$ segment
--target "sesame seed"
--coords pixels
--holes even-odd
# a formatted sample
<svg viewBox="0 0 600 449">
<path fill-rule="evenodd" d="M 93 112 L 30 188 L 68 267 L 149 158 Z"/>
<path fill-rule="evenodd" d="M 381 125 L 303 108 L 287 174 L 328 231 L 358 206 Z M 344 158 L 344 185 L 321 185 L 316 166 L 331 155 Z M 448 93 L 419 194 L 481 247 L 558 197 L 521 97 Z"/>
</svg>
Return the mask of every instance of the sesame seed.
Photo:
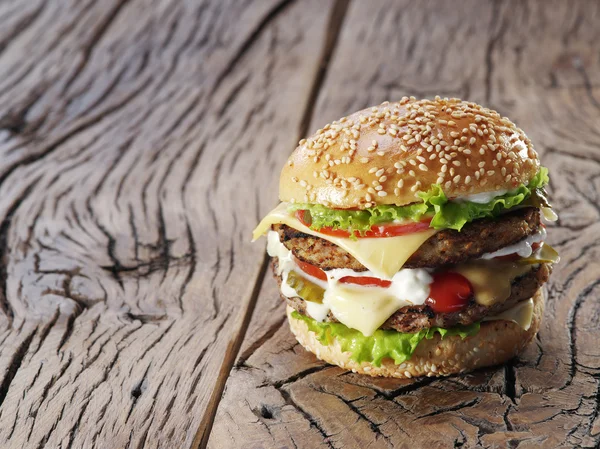
<svg viewBox="0 0 600 449">
<path fill-rule="evenodd" d="M 461 165 L 460 161 L 454 160 L 456 161 L 452 161 L 452 164 L 456 166 L 461 166 Z"/>
<path fill-rule="evenodd" d="M 384 156 L 385 154 L 385 152 L 383 151 L 378 151 L 377 154 L 379 156 Z"/>
<path fill-rule="evenodd" d="M 380 191 L 384 188 L 380 185 L 376 185 L 375 188 L 376 191 Z"/>
<path fill-rule="evenodd" d="M 385 171 L 383 168 L 378 170 L 377 170 L 375 174 L 379 177 L 380 176 L 382 176 Z M 369 172 L 371 172 L 370 170 Z"/>
<path fill-rule="evenodd" d="M 377 194 L 379 195 L 377 196 L 383 197 L 387 196 L 387 192 L 383 191 L 379 191 Z"/>
<path fill-rule="evenodd" d="M 364 163 L 368 163 L 369 161 L 370 160 L 366 157 L 361 157 L 360 160 L 360 162 Z"/>
<path fill-rule="evenodd" d="M 376 167 L 371 167 L 373 168 L 369 169 L 368 173 L 371 174 L 377 172 L 379 169 Z"/>
<path fill-rule="evenodd" d="M 419 169 L 423 171 L 428 171 L 428 167 L 424 164 L 422 162 L 419 166 Z"/>
<path fill-rule="evenodd" d="M 400 188 L 402 188 L 404 184 L 404 180 L 402 179 L 400 179 L 397 183 L 397 187 Z"/>
<path fill-rule="evenodd" d="M 379 179 L 379 182 L 383 183 L 384 182 L 387 180 L 387 176 L 383 175 L 385 176 L 381 176 Z"/>
<path fill-rule="evenodd" d="M 453 181 L 455 184 L 459 182 L 461 178 L 461 175 L 456 175 L 453 179 Z"/>
</svg>

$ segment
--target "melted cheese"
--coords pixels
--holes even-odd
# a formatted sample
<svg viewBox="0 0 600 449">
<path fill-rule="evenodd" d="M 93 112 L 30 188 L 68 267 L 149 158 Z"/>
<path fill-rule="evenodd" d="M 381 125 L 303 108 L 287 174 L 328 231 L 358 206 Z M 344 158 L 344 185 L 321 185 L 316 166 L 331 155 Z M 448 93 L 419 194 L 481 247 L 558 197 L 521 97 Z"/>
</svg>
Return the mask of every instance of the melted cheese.
<svg viewBox="0 0 600 449">
<path fill-rule="evenodd" d="M 530 271 L 534 266 L 530 264 L 522 264 L 479 259 L 475 261 L 456 266 L 453 270 L 461 274 L 469 280 L 473 288 L 476 302 L 489 307 L 497 303 L 505 301 L 510 296 L 511 292 L 512 281 Z"/>
<path fill-rule="evenodd" d="M 349 253 L 377 277 L 383 279 L 390 279 L 396 274 L 415 251 L 428 239 L 438 231 L 431 229 L 403 236 L 374 238 L 359 238 L 355 240 L 327 235 L 317 232 L 304 225 L 287 211 L 287 203 L 282 203 L 263 219 L 253 232 L 253 241 L 266 233 L 273 224 L 284 224 L 304 233 L 322 238 L 335 244 Z"/>
<path fill-rule="evenodd" d="M 532 298 L 518 303 L 511 308 L 493 317 L 485 317 L 482 321 L 504 320 L 514 322 L 526 331 L 530 328 L 533 317 L 534 303 Z"/>
</svg>

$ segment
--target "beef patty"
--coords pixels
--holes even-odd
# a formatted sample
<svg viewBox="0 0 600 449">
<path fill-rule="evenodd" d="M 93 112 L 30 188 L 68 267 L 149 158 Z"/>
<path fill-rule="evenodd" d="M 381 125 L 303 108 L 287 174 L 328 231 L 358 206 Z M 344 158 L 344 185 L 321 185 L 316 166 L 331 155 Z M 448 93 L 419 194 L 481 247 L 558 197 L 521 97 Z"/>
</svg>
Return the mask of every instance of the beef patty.
<svg viewBox="0 0 600 449">
<path fill-rule="evenodd" d="M 385 329 L 391 329 L 405 333 L 415 333 L 420 330 L 436 326 L 445 328 L 449 328 L 458 325 L 466 325 L 481 321 L 484 317 L 497 315 L 513 306 L 519 302 L 533 297 L 535 293 L 548 279 L 551 272 L 551 265 L 542 263 L 527 273 L 515 279 L 511 286 L 511 295 L 503 302 L 497 303 L 489 307 L 479 304 L 472 298 L 462 311 L 447 313 L 435 313 L 428 305 L 412 306 L 406 306 L 395 312 L 380 328 Z M 280 293 L 282 297 L 290 306 L 303 315 L 307 315 L 305 300 L 298 297 L 287 298 Z M 274 274 L 281 288 L 282 277 L 276 275 L 277 259 L 273 258 L 272 265 Z M 327 322 L 338 322 L 330 312 L 326 318 Z"/>
<path fill-rule="evenodd" d="M 539 208 L 528 207 L 511 211 L 497 218 L 481 219 L 466 224 L 461 231 L 446 229 L 440 231 L 428 239 L 404 264 L 404 268 L 431 268 L 449 264 L 456 264 L 494 251 L 517 242 L 540 230 L 541 222 Z M 322 269 L 348 268 L 357 271 L 363 271 L 367 269 L 345 250 L 324 239 L 303 233 L 286 225 L 279 224 L 272 227 L 279 233 L 281 242 L 299 259 Z"/>
</svg>

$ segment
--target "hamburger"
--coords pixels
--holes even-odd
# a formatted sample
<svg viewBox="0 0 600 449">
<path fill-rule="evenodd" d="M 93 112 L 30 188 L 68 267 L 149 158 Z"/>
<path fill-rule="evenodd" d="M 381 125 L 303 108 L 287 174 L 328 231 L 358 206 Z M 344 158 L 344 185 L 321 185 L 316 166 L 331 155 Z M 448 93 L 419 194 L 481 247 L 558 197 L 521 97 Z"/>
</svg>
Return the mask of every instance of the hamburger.
<svg viewBox="0 0 600 449">
<path fill-rule="evenodd" d="M 267 234 L 267 250 L 287 313 L 290 328 L 300 344 L 326 362 L 364 374 L 404 378 L 447 375 L 502 363 L 519 354 L 538 332 L 544 308 L 543 286 L 559 256 L 546 242 L 545 220 L 557 219 L 546 197 L 548 170 L 542 166 L 529 138 L 505 116 L 471 102 L 437 97 L 431 101 L 405 97 L 398 102 L 386 102 L 332 122 L 300 142 L 280 172 L 280 204 L 264 218 L 254 231 L 254 239 Z"/>
</svg>

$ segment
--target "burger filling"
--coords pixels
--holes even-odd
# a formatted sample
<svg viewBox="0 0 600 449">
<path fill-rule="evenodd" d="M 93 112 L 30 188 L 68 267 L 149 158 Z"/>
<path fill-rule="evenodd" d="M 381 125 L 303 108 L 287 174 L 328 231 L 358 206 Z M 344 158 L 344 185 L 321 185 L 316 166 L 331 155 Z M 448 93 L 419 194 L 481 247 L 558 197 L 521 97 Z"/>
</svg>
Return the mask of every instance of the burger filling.
<svg viewBox="0 0 600 449">
<path fill-rule="evenodd" d="M 556 252 L 544 242 L 546 233 L 539 213 L 552 217 L 543 188 L 548 181 L 547 170 L 542 169 L 529 184 L 508 192 L 503 190 L 453 199 L 446 198 L 439 185 L 420 195 L 424 202 L 403 206 L 380 205 L 366 210 L 336 210 L 317 205 L 283 203 L 266 217 L 255 231 L 255 238 L 268 231 L 268 253 L 273 259 L 273 268 L 280 285 L 281 295 L 294 310 L 291 318 L 303 320 L 322 343 L 327 344 L 334 338 L 358 361 L 367 361 L 378 365 L 386 356 L 399 364 L 409 358 L 420 340 L 440 336 L 458 335 L 465 338 L 478 332 L 481 321 L 496 319 L 513 321 L 525 329 L 530 327 L 533 308 L 532 297 L 548 278 L 552 263 L 559 261 Z"/>
</svg>

